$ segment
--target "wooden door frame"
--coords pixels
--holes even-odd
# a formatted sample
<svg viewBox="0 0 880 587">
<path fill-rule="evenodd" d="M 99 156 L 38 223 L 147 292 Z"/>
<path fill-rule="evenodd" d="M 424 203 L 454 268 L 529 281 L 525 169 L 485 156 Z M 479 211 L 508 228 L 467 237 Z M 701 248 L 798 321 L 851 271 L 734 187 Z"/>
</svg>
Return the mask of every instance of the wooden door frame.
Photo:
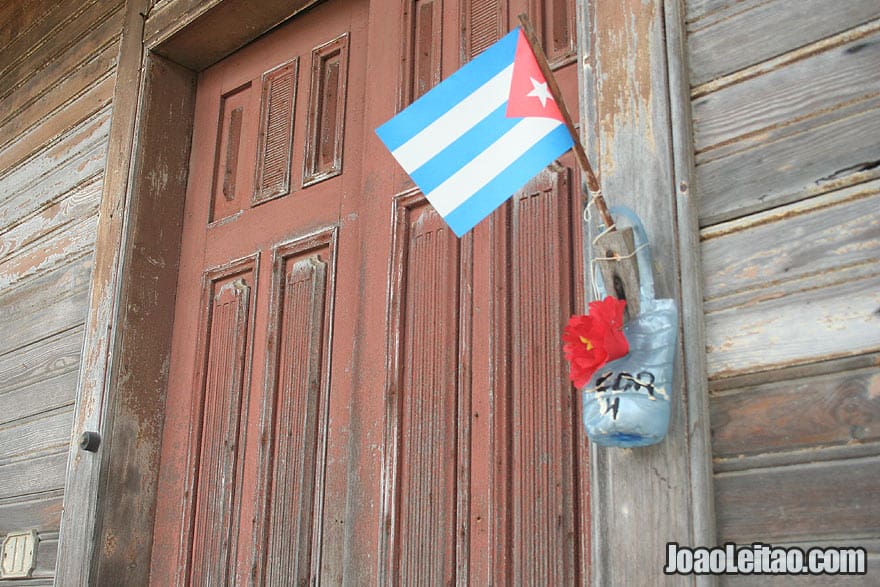
<svg viewBox="0 0 880 587">
<path fill-rule="evenodd" d="M 257 4 L 246 0 L 170 0 L 151 10 L 152 0 L 128 0 L 120 51 L 86 329 L 69 454 L 56 574 L 56 585 L 147 584 L 149 580 L 153 528 L 182 221 L 190 154 L 197 73 L 320 0 L 266 0 Z M 79 449 L 79 436 L 86 431 L 99 432 L 102 443 L 95 453 Z"/>
<path fill-rule="evenodd" d="M 665 565 L 667 541 L 689 546 L 712 546 L 716 543 L 705 342 L 697 191 L 694 184 L 694 153 L 683 0 L 579 0 L 579 58 L 582 89 L 581 120 L 593 121 L 583 132 L 607 198 L 636 210 L 644 222 L 651 242 L 658 297 L 673 297 L 679 302 L 681 334 L 672 399 L 673 409 L 668 437 L 659 445 L 638 449 L 603 449 L 591 444 L 591 572 L 593 585 L 639 585 L 656 583 Z M 667 576 L 668 584 L 713 585 L 718 579 L 711 576 Z"/>
<path fill-rule="evenodd" d="M 151 11 L 152 0 L 128 0 L 119 60 L 87 322 L 69 455 L 56 578 L 57 585 L 148 583 L 183 206 L 189 162 L 196 74 L 319 0 L 266 0 L 258 4 L 244 0 L 169 0 Z M 715 540 L 698 232 L 693 187 L 693 155 L 681 0 L 578 0 L 582 120 L 597 121 L 597 129 L 585 131 L 607 194 L 641 211 L 652 234 L 666 234 L 655 243 L 655 259 L 665 253 L 675 260 L 659 268 L 659 293 L 678 297 L 683 311 L 682 382 L 669 440 L 654 448 L 620 454 L 592 449 L 592 583 L 636 584 L 664 556 L 667 539 L 689 544 L 712 544 Z M 99 431 L 103 442 L 96 453 L 80 450 L 78 439 L 84 431 Z M 655 146 L 656 166 L 642 166 L 647 134 Z M 665 532 L 637 533 L 646 520 L 659 520 Z M 639 107 L 653 117 L 648 127 L 639 119 Z M 620 508 L 641 504 L 629 515 L 620 515 Z M 629 49 L 643 46 L 640 60 Z M 615 18 L 613 10 L 635 19 Z M 617 164 L 605 169 L 603 159 Z"/>
</svg>

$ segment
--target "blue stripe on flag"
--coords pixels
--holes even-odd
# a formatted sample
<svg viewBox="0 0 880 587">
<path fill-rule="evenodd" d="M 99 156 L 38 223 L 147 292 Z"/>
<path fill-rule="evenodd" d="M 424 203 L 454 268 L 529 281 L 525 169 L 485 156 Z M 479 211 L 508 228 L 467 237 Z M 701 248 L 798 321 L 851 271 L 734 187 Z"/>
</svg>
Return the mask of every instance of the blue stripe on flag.
<svg viewBox="0 0 880 587">
<path fill-rule="evenodd" d="M 395 150 L 500 72 L 513 63 L 518 39 L 519 28 L 512 31 L 401 112 L 375 131 L 391 152 Z"/>
<path fill-rule="evenodd" d="M 426 163 L 414 171 L 410 175 L 424 194 L 432 191 L 460 169 L 485 150 L 523 119 L 506 117 L 507 101 L 491 114 Z"/>
<path fill-rule="evenodd" d="M 485 186 L 443 218 L 458 237 L 462 236 L 499 206 L 546 166 L 550 162 L 572 147 L 573 142 L 565 125 L 561 125 L 552 131 Z"/>
</svg>

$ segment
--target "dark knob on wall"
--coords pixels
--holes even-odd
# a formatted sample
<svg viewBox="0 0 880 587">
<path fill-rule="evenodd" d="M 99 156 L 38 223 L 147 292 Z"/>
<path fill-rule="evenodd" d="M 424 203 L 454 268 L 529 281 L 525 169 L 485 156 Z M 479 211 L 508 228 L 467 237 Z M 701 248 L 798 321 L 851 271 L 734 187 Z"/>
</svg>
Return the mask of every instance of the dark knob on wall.
<svg viewBox="0 0 880 587">
<path fill-rule="evenodd" d="M 96 452 L 100 446 L 101 438 L 99 433 L 91 431 L 87 431 L 82 433 L 79 444 L 81 449 L 91 452 Z"/>
</svg>

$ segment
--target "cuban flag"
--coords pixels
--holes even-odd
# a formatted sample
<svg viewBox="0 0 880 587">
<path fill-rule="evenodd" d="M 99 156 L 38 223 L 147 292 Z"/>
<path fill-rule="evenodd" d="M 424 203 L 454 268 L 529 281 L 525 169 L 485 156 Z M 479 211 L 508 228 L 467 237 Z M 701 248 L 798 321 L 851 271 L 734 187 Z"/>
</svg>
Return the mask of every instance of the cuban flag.
<svg viewBox="0 0 880 587">
<path fill-rule="evenodd" d="M 573 139 L 568 131 L 559 107 L 553 99 L 525 35 L 518 27 L 376 130 L 380 138 L 456 235 L 460 237 L 493 211 L 547 165 L 573 146 Z"/>
</svg>

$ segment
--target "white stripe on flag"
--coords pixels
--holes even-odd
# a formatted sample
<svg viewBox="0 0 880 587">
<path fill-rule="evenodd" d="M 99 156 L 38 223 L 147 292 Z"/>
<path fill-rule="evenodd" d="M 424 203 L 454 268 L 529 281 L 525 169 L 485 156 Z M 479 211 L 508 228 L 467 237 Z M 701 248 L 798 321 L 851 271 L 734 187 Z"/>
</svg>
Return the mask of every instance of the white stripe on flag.
<svg viewBox="0 0 880 587">
<path fill-rule="evenodd" d="M 513 63 L 488 81 L 398 148 L 392 153 L 407 173 L 411 173 L 439 153 L 507 101 L 513 72 Z"/>
<path fill-rule="evenodd" d="M 426 196 L 440 215 L 444 217 L 500 174 L 533 146 L 562 123 L 558 120 L 546 118 L 524 118 L 511 129 L 476 157 L 451 176 Z"/>
</svg>

